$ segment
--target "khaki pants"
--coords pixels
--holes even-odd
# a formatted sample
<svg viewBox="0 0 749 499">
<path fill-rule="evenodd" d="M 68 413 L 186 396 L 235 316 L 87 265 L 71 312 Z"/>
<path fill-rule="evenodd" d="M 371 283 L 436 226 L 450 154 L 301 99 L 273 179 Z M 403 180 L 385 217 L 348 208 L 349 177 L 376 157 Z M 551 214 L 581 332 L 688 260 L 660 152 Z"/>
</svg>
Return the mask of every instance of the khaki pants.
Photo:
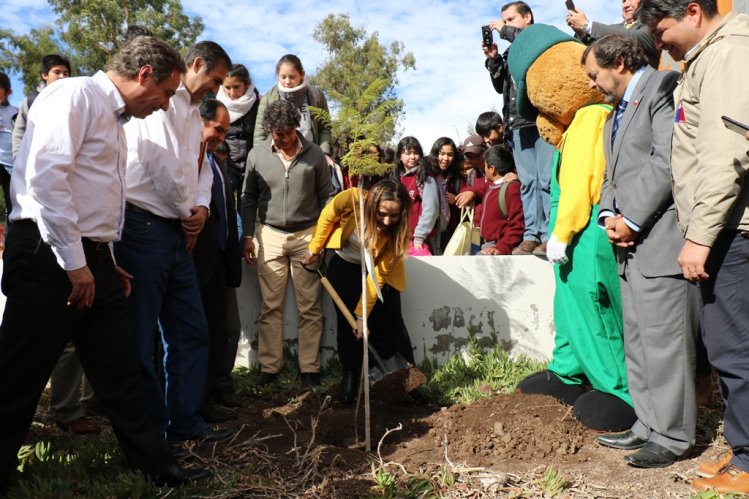
<svg viewBox="0 0 749 499">
<path fill-rule="evenodd" d="M 317 274 L 306 270 L 299 263 L 306 253 L 314 231 L 314 227 L 293 233 L 282 232 L 265 225 L 259 225 L 256 235 L 259 245 L 257 268 L 262 304 L 258 327 L 258 359 L 262 372 L 277 373 L 283 368 L 283 306 L 288 277 L 290 271 L 299 313 L 298 330 L 298 362 L 301 373 L 316 373 L 320 371 L 320 345 L 322 333 L 323 319 L 320 298 L 320 282 Z"/>
</svg>

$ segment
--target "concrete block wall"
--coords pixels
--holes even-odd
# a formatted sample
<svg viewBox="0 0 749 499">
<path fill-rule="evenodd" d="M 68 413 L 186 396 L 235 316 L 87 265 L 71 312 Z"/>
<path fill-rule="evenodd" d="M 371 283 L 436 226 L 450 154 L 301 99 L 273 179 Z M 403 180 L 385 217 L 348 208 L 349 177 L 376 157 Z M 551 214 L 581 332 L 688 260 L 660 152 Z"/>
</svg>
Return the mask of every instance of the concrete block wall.
<svg viewBox="0 0 749 499">
<path fill-rule="evenodd" d="M 402 297 L 403 316 L 415 351 L 416 362 L 420 362 L 426 357 L 441 363 L 459 351 L 472 332 L 480 343 L 487 345 L 497 341 L 513 355 L 523 354 L 539 360 L 549 360 L 553 347 L 553 309 L 554 279 L 552 267 L 547 261 L 531 256 L 479 256 L 441 257 L 414 257 L 407 260 L 408 286 Z M 260 301 L 255 266 L 244 265 L 243 286 L 237 291 L 242 325 L 242 335 L 237 360 L 238 365 L 251 366 L 257 362 L 257 341 L 256 324 L 260 309 Z M 331 299 L 324 292 L 323 309 L 325 318 L 322 345 L 323 364 L 335 354 L 336 334 L 336 317 Z M 296 347 L 297 310 L 293 290 L 289 281 L 284 309 L 284 336 L 286 344 L 294 351 Z"/>
</svg>

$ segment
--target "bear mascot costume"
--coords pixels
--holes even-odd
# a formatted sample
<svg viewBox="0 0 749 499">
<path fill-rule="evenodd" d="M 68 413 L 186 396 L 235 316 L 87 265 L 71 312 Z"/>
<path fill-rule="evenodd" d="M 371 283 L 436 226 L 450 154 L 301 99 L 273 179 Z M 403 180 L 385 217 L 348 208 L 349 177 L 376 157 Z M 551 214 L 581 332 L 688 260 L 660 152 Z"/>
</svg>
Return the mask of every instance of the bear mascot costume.
<svg viewBox="0 0 749 499">
<path fill-rule="evenodd" d="M 525 118 L 536 121 L 541 137 L 556 147 L 552 168 L 550 230 L 547 256 L 554 266 L 556 288 L 554 299 L 555 344 L 548 370 L 530 376 L 517 385 L 520 392 L 551 395 L 574 407 L 575 416 L 586 426 L 600 431 L 618 431 L 630 428 L 636 419 L 628 389 L 622 335 L 621 303 L 615 254 L 605 232 L 596 222 L 605 163 L 602 134 L 605 120 L 611 109 L 600 92 L 592 88 L 581 63 L 585 46 L 556 28 L 548 25 L 534 24 L 520 32 L 510 48 L 508 62 L 510 72 L 516 84 L 518 112 Z"/>
</svg>

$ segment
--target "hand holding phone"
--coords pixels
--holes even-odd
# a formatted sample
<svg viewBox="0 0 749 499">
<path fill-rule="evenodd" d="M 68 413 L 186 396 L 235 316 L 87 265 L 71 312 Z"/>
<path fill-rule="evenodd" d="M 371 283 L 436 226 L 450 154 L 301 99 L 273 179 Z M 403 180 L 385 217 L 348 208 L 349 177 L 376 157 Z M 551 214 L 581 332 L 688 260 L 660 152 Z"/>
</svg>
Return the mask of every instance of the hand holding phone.
<svg viewBox="0 0 749 499">
<path fill-rule="evenodd" d="M 745 137 L 748 131 L 749 133 L 749 125 L 740 122 L 725 115 L 721 117 L 725 127 Z"/>
<path fill-rule="evenodd" d="M 574 3 L 572 0 L 565 0 L 565 4 L 568 11 L 576 11 Z"/>
<path fill-rule="evenodd" d="M 491 47 L 493 43 L 493 36 L 491 28 L 489 25 L 486 25 L 481 27 L 482 32 L 482 36 L 483 46 L 487 47 Z"/>
</svg>

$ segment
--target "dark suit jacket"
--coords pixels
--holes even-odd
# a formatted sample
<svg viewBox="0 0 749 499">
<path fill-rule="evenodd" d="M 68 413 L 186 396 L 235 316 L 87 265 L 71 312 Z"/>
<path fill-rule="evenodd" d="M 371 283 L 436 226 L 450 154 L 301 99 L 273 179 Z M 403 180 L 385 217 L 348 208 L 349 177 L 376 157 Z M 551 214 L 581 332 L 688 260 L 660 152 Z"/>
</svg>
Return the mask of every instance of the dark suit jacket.
<svg viewBox="0 0 749 499">
<path fill-rule="evenodd" d="M 660 63 L 661 51 L 656 48 L 655 41 L 647 26 L 636 20 L 631 28 L 627 29 L 624 22 L 609 25 L 596 22 L 592 22 L 590 35 L 586 35 L 582 37 L 578 37 L 584 44 L 588 45 L 597 39 L 611 33 L 615 33 L 634 38 L 638 42 L 645 52 L 649 63 L 654 69 L 658 69 Z"/>
<path fill-rule="evenodd" d="M 236 217 L 236 207 L 234 197 L 229 182 L 226 168 L 221 162 L 211 158 L 216 162 L 224 178 L 224 182 L 228 231 L 226 251 L 221 253 L 218 242 L 219 218 L 219 208 L 216 204 L 216 200 L 212 199 L 210 205 L 210 214 L 203 229 L 198 237 L 193 253 L 198 278 L 201 289 L 207 284 L 213 276 L 217 265 L 225 265 L 226 273 L 226 287 L 239 287 L 242 275 L 241 260 L 241 249 L 238 237 L 238 231 Z"/>
<path fill-rule="evenodd" d="M 682 271 L 676 260 L 684 242 L 682 234 L 677 223 L 672 191 L 670 168 L 670 151 L 674 114 L 673 92 L 679 77 L 678 72 L 658 72 L 647 66 L 638 82 L 620 122 L 616 137 L 612 145 L 611 134 L 616 108 L 611 112 L 604 126 L 604 149 L 606 164 L 599 211 L 608 210 L 618 212 L 641 227 L 639 239 L 633 249 L 617 251 L 620 267 L 622 273 L 629 252 L 636 252 L 639 268 L 646 277 L 681 275 Z"/>
</svg>

